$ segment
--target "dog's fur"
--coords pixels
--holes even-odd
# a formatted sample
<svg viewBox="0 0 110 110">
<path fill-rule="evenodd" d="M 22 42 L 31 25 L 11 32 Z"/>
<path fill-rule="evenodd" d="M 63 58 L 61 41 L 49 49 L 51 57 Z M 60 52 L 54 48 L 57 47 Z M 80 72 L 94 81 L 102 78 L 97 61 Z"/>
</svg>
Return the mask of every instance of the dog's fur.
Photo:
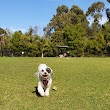
<svg viewBox="0 0 110 110">
<path fill-rule="evenodd" d="M 52 78 L 53 70 L 45 64 L 41 64 L 38 66 L 38 70 L 35 75 L 38 77 L 38 91 L 41 96 L 49 96 L 49 92 L 52 84 Z"/>
</svg>

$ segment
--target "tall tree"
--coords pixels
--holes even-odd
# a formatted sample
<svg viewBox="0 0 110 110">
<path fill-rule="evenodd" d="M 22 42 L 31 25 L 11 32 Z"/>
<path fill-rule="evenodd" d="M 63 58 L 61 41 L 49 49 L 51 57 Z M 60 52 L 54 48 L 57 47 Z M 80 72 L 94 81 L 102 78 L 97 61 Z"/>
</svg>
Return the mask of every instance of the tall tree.
<svg viewBox="0 0 110 110">
<path fill-rule="evenodd" d="M 106 0 L 109 2 L 110 4 L 110 0 Z"/>
<path fill-rule="evenodd" d="M 92 25 L 92 29 L 95 31 L 99 31 L 98 30 L 100 27 L 100 23 L 99 22 L 102 18 L 102 12 L 105 6 L 106 5 L 102 2 L 98 2 L 94 3 L 89 7 L 87 12 L 86 13 L 87 18 L 88 16 L 92 17 L 93 21 Z"/>
<path fill-rule="evenodd" d="M 65 26 L 67 22 L 68 24 L 68 16 L 67 15 L 68 11 L 68 7 L 64 5 L 60 6 L 56 9 L 56 15 L 52 16 L 54 17 L 52 18 L 47 26 L 47 27 L 44 28 L 45 34 L 51 35 L 50 34 L 50 33 L 55 31 L 59 31 L 63 29 Z"/>
<path fill-rule="evenodd" d="M 85 30 L 82 26 L 81 23 L 74 26 L 75 25 L 72 25 L 68 26 L 64 28 L 64 34 L 63 32 L 64 37 L 64 41 L 66 41 L 66 45 L 68 45 L 70 50 L 70 55 L 73 56 L 83 56 L 84 55 L 84 51 L 85 51 L 87 41 L 85 40 L 87 40 Z"/>
<path fill-rule="evenodd" d="M 110 9 L 108 7 L 106 10 L 106 14 L 109 21 L 110 23 Z"/>
<path fill-rule="evenodd" d="M 68 16 L 71 24 L 72 23 L 74 25 L 75 25 L 79 23 L 85 24 L 83 23 L 87 24 L 87 22 L 86 17 L 82 9 L 80 9 L 77 5 L 73 5 L 70 10 Z"/>
</svg>

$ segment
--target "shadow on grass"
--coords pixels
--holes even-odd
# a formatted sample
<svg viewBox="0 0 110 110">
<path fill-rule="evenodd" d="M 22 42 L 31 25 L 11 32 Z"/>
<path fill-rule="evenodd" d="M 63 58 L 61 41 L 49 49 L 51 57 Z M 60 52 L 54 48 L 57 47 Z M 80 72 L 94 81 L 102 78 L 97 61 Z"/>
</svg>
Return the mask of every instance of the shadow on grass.
<svg viewBox="0 0 110 110">
<path fill-rule="evenodd" d="M 35 92 L 36 96 L 41 97 L 38 91 L 38 86 L 34 87 L 35 89 L 35 91 L 31 92 L 34 94 Z"/>
</svg>

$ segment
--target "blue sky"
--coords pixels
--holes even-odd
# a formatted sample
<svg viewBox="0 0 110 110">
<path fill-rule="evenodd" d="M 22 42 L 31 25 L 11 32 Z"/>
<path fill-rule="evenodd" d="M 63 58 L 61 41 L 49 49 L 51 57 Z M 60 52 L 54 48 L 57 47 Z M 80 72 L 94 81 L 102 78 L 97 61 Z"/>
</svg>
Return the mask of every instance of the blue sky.
<svg viewBox="0 0 110 110">
<path fill-rule="evenodd" d="M 29 28 L 30 27 L 38 26 L 38 35 L 42 36 L 43 34 L 43 27 L 45 27 L 56 13 L 56 10 L 58 6 L 65 5 L 70 9 L 74 4 L 78 6 L 85 12 L 86 12 L 89 6 L 93 3 L 98 1 L 100 0 L 1 0 L 0 1 L 0 27 L 5 29 L 8 28 L 12 30 L 12 31 L 21 30 L 24 32 L 26 32 Z M 105 0 L 101 0 L 100 1 L 103 1 L 105 3 L 105 7 L 110 8 L 110 4 Z M 102 23 L 106 21 L 106 16 L 105 14 L 102 21 L 101 21 Z"/>
</svg>

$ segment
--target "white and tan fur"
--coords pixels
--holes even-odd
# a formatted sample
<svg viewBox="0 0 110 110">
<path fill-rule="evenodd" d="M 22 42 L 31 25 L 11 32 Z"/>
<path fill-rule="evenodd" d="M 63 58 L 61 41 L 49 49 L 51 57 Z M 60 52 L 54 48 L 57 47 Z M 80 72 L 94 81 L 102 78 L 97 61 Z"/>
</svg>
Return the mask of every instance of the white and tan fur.
<svg viewBox="0 0 110 110">
<path fill-rule="evenodd" d="M 50 89 L 52 84 L 52 78 L 53 70 L 45 64 L 41 64 L 38 66 L 38 70 L 35 75 L 38 77 L 38 91 L 41 96 L 49 96 Z"/>
</svg>

